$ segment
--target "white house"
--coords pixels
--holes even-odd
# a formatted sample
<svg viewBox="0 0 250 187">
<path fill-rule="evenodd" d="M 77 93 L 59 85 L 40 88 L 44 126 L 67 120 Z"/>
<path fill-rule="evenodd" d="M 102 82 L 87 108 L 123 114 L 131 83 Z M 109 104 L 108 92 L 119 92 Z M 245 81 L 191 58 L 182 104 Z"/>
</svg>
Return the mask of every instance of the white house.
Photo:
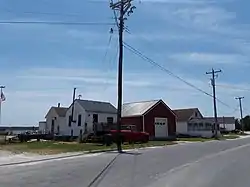
<svg viewBox="0 0 250 187">
<path fill-rule="evenodd" d="M 61 130 L 60 134 L 64 135 L 77 136 L 78 136 L 83 133 L 88 133 L 93 132 L 94 124 L 95 123 L 116 123 L 117 119 L 117 111 L 116 109 L 111 103 L 107 102 L 97 101 L 85 100 L 81 100 L 77 99 L 68 109 L 66 113 L 66 123 L 60 128 Z M 73 112 L 73 120 L 71 120 L 72 110 Z"/>
<path fill-rule="evenodd" d="M 212 125 L 213 127 L 212 123 L 204 119 L 204 118 L 198 108 L 190 108 L 186 109 L 181 109 L 173 110 L 177 117 L 176 130 L 176 134 L 179 135 L 181 134 L 186 135 L 197 136 L 208 137 L 212 137 L 214 133 L 213 132 Z"/>
<path fill-rule="evenodd" d="M 45 117 L 46 119 L 46 123 L 39 123 L 39 131 L 42 131 L 43 133 L 60 134 L 64 133 L 64 129 L 61 127 L 64 127 L 66 123 L 66 118 L 65 120 L 66 113 L 68 109 L 69 108 L 62 107 L 61 108 L 59 103 L 58 106 L 59 107 L 51 107 Z"/>
<path fill-rule="evenodd" d="M 220 127 L 220 130 L 225 132 L 229 132 L 235 130 L 235 118 L 233 117 L 226 117 L 222 116 L 224 117 L 218 117 L 218 123 Z M 209 121 L 210 123 L 214 123 L 214 117 L 205 117 L 205 120 Z"/>
</svg>

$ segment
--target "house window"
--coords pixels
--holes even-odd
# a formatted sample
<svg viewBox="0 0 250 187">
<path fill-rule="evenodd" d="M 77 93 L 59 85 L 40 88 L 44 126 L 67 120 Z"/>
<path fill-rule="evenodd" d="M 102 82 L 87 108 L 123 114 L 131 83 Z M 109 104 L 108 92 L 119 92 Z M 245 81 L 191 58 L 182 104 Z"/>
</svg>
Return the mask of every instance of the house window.
<svg viewBox="0 0 250 187">
<path fill-rule="evenodd" d="M 202 130 L 200 131 L 204 130 L 203 125 L 203 123 L 199 123 L 199 130 Z"/>
<path fill-rule="evenodd" d="M 80 115 L 78 115 L 78 126 L 81 126 L 81 122 L 82 116 Z"/>
<path fill-rule="evenodd" d="M 98 114 L 93 114 L 93 123 L 98 123 Z"/>
<path fill-rule="evenodd" d="M 80 130 L 80 134 L 79 135 L 81 136 L 83 132 L 81 128 Z"/>
<path fill-rule="evenodd" d="M 71 127 L 71 120 L 72 116 L 70 115 L 68 118 L 68 126 Z"/>
<path fill-rule="evenodd" d="M 87 123 L 85 123 L 84 128 L 84 134 L 87 134 Z"/>
<path fill-rule="evenodd" d="M 72 138 L 74 134 L 73 133 L 73 129 L 71 129 L 71 136 Z"/>
<path fill-rule="evenodd" d="M 113 117 L 107 117 L 107 123 L 109 124 L 113 124 Z"/>
<path fill-rule="evenodd" d="M 198 117 L 198 115 L 196 111 L 195 113 L 195 117 Z"/>
<path fill-rule="evenodd" d="M 212 125 L 210 123 L 206 123 L 205 125 L 205 129 L 208 130 L 212 130 Z"/>
<path fill-rule="evenodd" d="M 193 129 L 193 124 L 192 123 L 188 123 L 188 131 L 192 131 Z"/>
<path fill-rule="evenodd" d="M 196 123 L 193 124 L 194 126 L 193 130 L 196 131 L 198 130 L 198 124 Z"/>
<path fill-rule="evenodd" d="M 57 132 L 59 135 L 60 131 L 60 126 L 58 124 L 57 128 Z"/>
<path fill-rule="evenodd" d="M 51 126 L 51 134 L 54 134 L 54 132 L 55 120 L 53 118 Z"/>
</svg>

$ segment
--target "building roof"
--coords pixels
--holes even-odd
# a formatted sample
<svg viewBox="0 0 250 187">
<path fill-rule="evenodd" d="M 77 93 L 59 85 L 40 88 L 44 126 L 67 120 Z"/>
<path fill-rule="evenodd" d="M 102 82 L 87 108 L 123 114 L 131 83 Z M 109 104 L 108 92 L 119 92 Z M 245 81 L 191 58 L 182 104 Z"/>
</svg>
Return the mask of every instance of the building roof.
<svg viewBox="0 0 250 187">
<path fill-rule="evenodd" d="M 235 118 L 233 117 L 218 117 L 217 120 L 218 118 L 218 123 L 221 124 L 235 124 Z M 214 117 L 205 117 L 205 119 L 204 117 L 205 121 L 212 123 L 214 123 L 215 122 Z"/>
<path fill-rule="evenodd" d="M 176 114 L 177 118 L 177 121 L 188 121 L 190 118 L 194 113 L 194 112 L 198 110 L 199 112 L 198 108 L 189 108 L 185 109 L 177 109 L 172 111 Z"/>
<path fill-rule="evenodd" d="M 74 102 L 78 102 L 86 111 L 92 112 L 105 113 L 110 113 L 115 114 L 117 113 L 117 109 L 111 104 L 112 103 L 99 101 L 85 100 L 80 100 L 78 99 Z"/>
<path fill-rule="evenodd" d="M 133 102 L 131 103 L 124 103 L 122 107 L 122 117 L 139 116 L 143 115 L 144 114 L 150 109 L 154 106 L 160 101 L 162 100 L 152 100 L 150 101 Z"/>
<path fill-rule="evenodd" d="M 66 115 L 66 111 L 67 113 L 68 108 L 64 107 L 52 107 L 56 112 L 57 113 L 59 117 L 65 117 Z"/>
</svg>

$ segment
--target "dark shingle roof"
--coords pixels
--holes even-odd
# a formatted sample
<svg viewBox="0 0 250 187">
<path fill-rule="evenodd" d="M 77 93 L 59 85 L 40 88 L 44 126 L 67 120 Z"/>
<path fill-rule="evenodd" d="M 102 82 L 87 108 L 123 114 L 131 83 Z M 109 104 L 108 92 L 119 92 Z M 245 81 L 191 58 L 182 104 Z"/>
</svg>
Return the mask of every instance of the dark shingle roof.
<svg viewBox="0 0 250 187">
<path fill-rule="evenodd" d="M 123 104 L 122 109 L 122 117 L 136 116 L 140 116 L 142 115 L 155 105 L 155 104 L 159 102 L 161 100 L 153 100 L 149 101 L 143 101 L 139 102 L 127 103 Z"/>
<path fill-rule="evenodd" d="M 117 109 L 111 104 L 112 103 L 99 101 L 85 100 L 80 100 L 78 99 L 74 102 L 78 102 L 86 111 L 93 112 L 106 113 L 110 113 L 115 114 L 117 113 Z"/>
<path fill-rule="evenodd" d="M 176 114 L 177 118 L 177 121 L 188 121 L 193 114 L 194 112 L 198 110 L 198 108 L 190 108 L 186 109 L 177 109 L 172 111 Z"/>
<path fill-rule="evenodd" d="M 66 115 L 66 111 L 67 113 L 68 108 L 62 107 L 52 107 L 56 112 L 57 113 L 59 117 L 65 117 Z"/>
</svg>

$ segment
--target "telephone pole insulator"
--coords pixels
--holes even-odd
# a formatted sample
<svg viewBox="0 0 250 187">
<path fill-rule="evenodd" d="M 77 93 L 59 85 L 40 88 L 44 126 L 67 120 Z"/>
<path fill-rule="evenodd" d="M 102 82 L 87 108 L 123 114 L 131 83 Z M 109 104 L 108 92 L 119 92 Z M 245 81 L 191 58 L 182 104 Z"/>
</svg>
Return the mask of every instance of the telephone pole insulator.
<svg viewBox="0 0 250 187">
<path fill-rule="evenodd" d="M 206 72 L 206 74 L 212 74 L 211 83 L 213 90 L 213 97 L 214 113 L 214 127 L 215 135 L 214 133 L 215 138 L 218 138 L 218 131 L 219 127 L 218 122 L 217 112 L 216 99 L 216 92 L 215 83 L 216 85 L 215 81 L 215 77 L 219 76 L 218 75 L 217 73 L 223 72 L 220 70 L 214 70 L 213 67 L 211 72 Z"/>
</svg>

